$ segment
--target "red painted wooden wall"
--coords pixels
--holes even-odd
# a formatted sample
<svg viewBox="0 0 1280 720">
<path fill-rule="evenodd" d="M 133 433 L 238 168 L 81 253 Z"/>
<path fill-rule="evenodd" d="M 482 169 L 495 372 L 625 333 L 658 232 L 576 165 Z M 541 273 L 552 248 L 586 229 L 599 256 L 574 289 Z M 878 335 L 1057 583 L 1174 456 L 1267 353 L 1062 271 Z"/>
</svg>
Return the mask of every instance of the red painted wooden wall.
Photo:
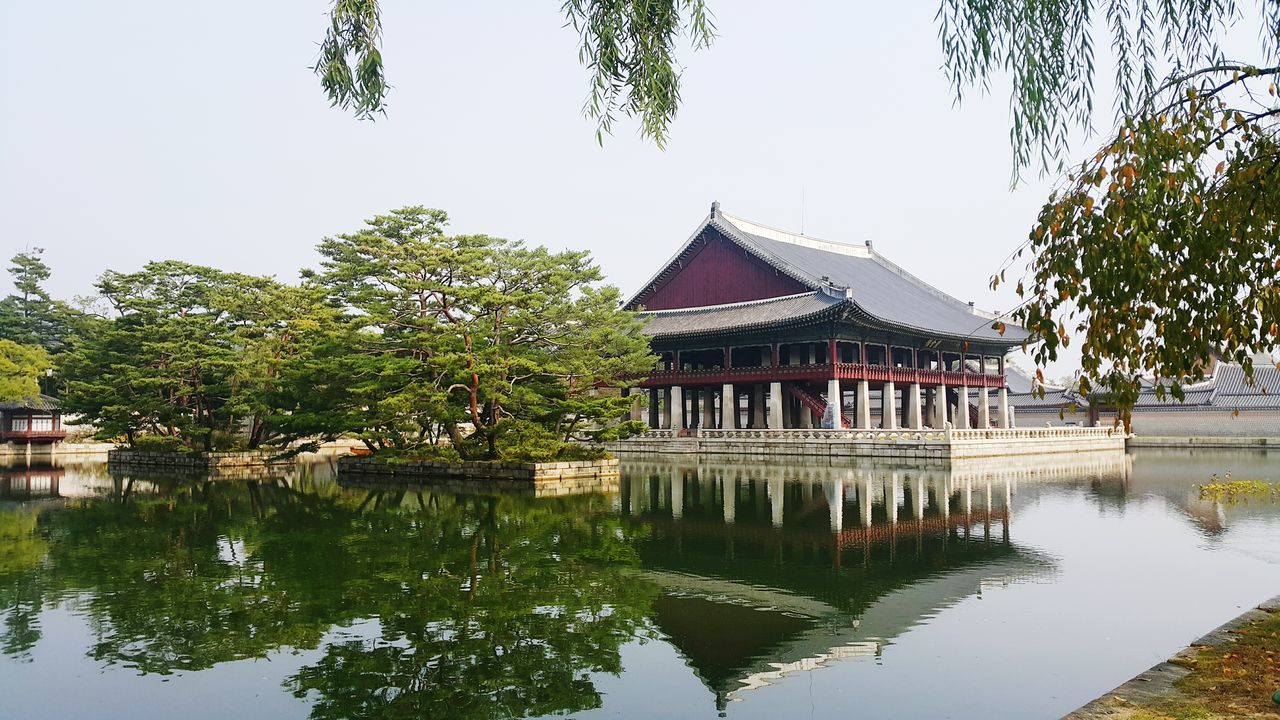
<svg viewBox="0 0 1280 720">
<path fill-rule="evenodd" d="M 649 295 L 638 298 L 638 303 L 650 311 L 731 303 L 796 294 L 807 291 L 807 287 L 747 253 L 742 248 L 714 233 L 708 233 L 706 242 L 674 275 L 669 277 Z"/>
</svg>

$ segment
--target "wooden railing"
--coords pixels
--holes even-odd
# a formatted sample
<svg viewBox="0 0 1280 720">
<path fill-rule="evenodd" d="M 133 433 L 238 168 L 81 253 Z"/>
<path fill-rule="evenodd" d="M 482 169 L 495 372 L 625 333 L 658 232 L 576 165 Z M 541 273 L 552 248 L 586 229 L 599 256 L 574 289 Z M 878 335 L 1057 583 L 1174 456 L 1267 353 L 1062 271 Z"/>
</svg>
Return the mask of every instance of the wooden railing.
<svg viewBox="0 0 1280 720">
<path fill-rule="evenodd" d="M 837 363 L 833 364 L 822 364 L 736 367 L 689 370 L 656 370 L 648 374 L 647 379 L 641 383 L 640 387 L 661 387 L 673 385 L 709 385 L 731 383 L 749 383 L 842 380 L 866 380 L 872 382 L 917 383 L 930 386 L 938 385 L 998 388 L 1006 386 L 1004 376 L 969 372 L 893 367 L 855 363 Z"/>
</svg>

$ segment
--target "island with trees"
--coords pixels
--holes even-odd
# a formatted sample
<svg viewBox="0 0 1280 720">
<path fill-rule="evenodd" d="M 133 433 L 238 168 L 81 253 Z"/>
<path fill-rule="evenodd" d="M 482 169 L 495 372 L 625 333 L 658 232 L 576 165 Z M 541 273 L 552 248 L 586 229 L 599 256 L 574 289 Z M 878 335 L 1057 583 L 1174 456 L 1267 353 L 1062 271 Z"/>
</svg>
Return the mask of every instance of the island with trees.
<svg viewBox="0 0 1280 720">
<path fill-rule="evenodd" d="M 66 412 L 125 450 L 174 455 L 256 450 L 263 458 L 289 456 L 338 438 L 357 439 L 364 453 L 392 463 L 559 462 L 604 459 L 603 445 L 643 429 L 627 417 L 632 401 L 622 391 L 656 365 L 637 315 L 622 309 L 621 297 L 586 252 L 559 252 L 485 235 L 448 235 L 445 211 L 409 206 L 370 219 L 360 229 L 320 241 L 321 267 L 302 271 L 298 284 L 177 261 L 152 261 L 136 272 L 105 271 L 96 283 L 96 296 L 73 305 L 53 301 L 40 285 L 50 274 L 35 250 L 13 258 L 16 294 L 0 302 L 0 321 L 11 339 L 0 344 L 0 390 L 16 397 L 38 390 L 46 368 L 54 368 L 47 382 Z"/>
</svg>

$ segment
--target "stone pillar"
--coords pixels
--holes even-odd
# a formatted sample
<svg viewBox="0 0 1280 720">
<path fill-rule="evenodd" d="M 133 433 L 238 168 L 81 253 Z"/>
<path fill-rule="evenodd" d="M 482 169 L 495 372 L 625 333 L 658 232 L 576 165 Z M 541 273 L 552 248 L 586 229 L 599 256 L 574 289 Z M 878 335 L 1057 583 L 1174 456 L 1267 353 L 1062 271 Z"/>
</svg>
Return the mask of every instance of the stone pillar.
<svg viewBox="0 0 1280 720">
<path fill-rule="evenodd" d="M 701 426 L 710 429 L 716 428 L 715 407 L 715 393 L 713 387 L 708 387 L 702 390 L 702 421 Z"/>
<path fill-rule="evenodd" d="M 840 381 L 834 378 L 828 381 L 827 396 L 827 411 L 821 427 L 828 428 L 839 429 L 843 427 L 842 410 L 842 393 Z"/>
<path fill-rule="evenodd" d="M 898 422 L 896 389 L 893 381 L 886 381 L 882 388 L 882 412 L 881 427 L 884 429 L 897 429 Z"/>
<path fill-rule="evenodd" d="M 943 429 L 948 421 L 948 404 L 947 389 L 945 384 L 937 386 L 934 392 L 934 404 L 935 416 L 933 426 L 936 429 Z"/>
<path fill-rule="evenodd" d="M 799 413 L 799 422 L 798 427 L 805 429 L 811 429 L 813 426 L 813 413 L 806 404 L 796 399 L 796 403 Z"/>
<path fill-rule="evenodd" d="M 672 429 L 672 404 L 673 400 L 672 395 L 672 388 L 669 387 L 662 390 L 663 398 L 662 417 L 660 427 L 667 429 Z"/>
<path fill-rule="evenodd" d="M 979 429 L 990 429 L 989 398 L 988 388 L 984 385 L 978 389 L 978 421 Z"/>
<path fill-rule="evenodd" d="M 649 411 L 648 422 L 650 429 L 656 429 L 660 427 L 660 408 L 659 391 L 656 387 L 649 390 Z"/>
<path fill-rule="evenodd" d="M 969 420 L 969 398 L 967 385 L 963 385 L 957 388 L 957 402 L 955 416 L 955 427 L 958 429 L 969 429 L 970 425 Z"/>
<path fill-rule="evenodd" d="M 725 430 L 737 429 L 739 412 L 738 396 L 732 384 L 727 383 L 722 386 L 721 405 L 721 428 Z"/>
<path fill-rule="evenodd" d="M 782 429 L 784 426 L 783 414 L 782 387 L 780 382 L 772 382 L 770 385 L 769 395 L 768 426 L 771 429 Z"/>
<path fill-rule="evenodd" d="M 668 423 L 668 427 L 677 432 L 684 428 L 684 406 L 683 389 L 679 386 L 672 386 L 669 391 L 668 405 L 667 409 Z"/>
<path fill-rule="evenodd" d="M 857 419 L 855 424 L 857 429 L 870 429 L 869 382 L 864 379 L 858 381 L 856 399 L 856 417 Z"/>
<path fill-rule="evenodd" d="M 1007 388 L 1001 387 L 998 392 L 998 427 L 1006 429 L 1011 427 L 1008 399 L 1008 393 Z"/>
<path fill-rule="evenodd" d="M 763 429 L 766 425 L 765 389 L 763 384 L 756 383 L 753 387 L 752 391 L 753 395 L 751 426 L 756 429 Z"/>
<path fill-rule="evenodd" d="M 907 411 L 908 415 L 907 420 L 908 429 L 919 430 L 923 428 L 923 416 L 921 404 L 921 389 L 919 383 L 912 383 L 908 386 Z"/>
<path fill-rule="evenodd" d="M 642 420 L 642 400 L 639 394 L 634 392 L 632 388 L 627 388 L 626 391 L 631 400 L 630 419 L 632 421 L 638 422 Z"/>
</svg>

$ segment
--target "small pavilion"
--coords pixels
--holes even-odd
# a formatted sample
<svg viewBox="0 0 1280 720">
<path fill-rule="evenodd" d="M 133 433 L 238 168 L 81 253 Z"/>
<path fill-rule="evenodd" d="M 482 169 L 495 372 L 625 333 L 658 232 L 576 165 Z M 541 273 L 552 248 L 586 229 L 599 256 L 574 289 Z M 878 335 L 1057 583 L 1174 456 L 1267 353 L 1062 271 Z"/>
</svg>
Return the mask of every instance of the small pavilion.
<svg viewBox="0 0 1280 720">
<path fill-rule="evenodd" d="M 1005 355 L 1028 338 L 1028 332 L 936 289 L 880 255 L 869 242 L 859 246 L 830 242 L 775 229 L 724 213 L 716 202 L 695 232 L 625 306 L 640 313 L 660 366 L 639 387 L 648 402 L 638 401 L 632 416 L 654 429 L 869 428 L 901 429 L 1011 427 L 1005 379 Z"/>
<path fill-rule="evenodd" d="M 0 442 L 5 442 L 29 445 L 53 444 L 62 440 L 67 436 L 61 421 L 61 410 L 57 399 L 46 395 L 38 395 L 31 397 L 8 401 L 0 401 Z"/>
</svg>

